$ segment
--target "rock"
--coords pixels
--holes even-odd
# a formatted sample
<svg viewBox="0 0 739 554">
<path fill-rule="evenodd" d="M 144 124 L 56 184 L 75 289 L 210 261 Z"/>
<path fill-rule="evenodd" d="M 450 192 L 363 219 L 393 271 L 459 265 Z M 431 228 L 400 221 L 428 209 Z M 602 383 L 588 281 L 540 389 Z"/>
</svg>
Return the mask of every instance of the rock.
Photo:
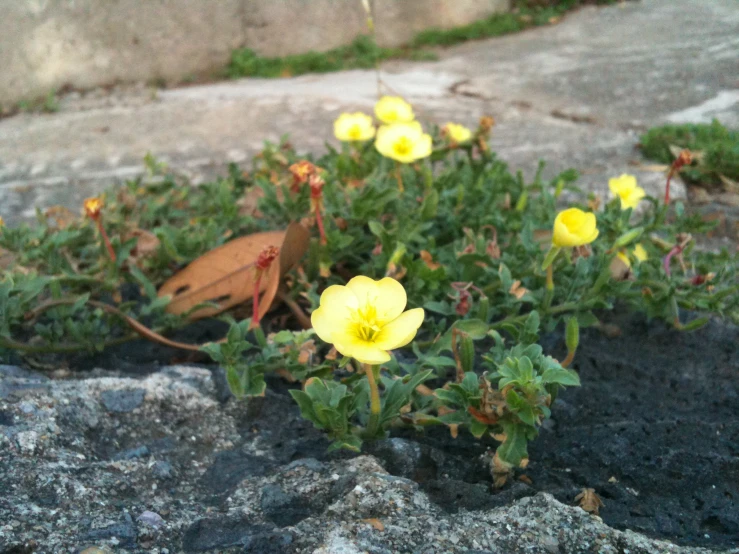
<svg viewBox="0 0 739 554">
<path fill-rule="evenodd" d="M 144 458 L 150 455 L 149 447 L 145 446 L 140 446 L 119 453 L 113 456 L 113 460 L 130 460 L 135 459 Z"/>
<path fill-rule="evenodd" d="M 159 514 L 147 510 L 138 516 L 137 520 L 149 526 L 154 528 L 158 528 L 164 524 L 163 518 Z"/>
<path fill-rule="evenodd" d="M 154 476 L 159 479 L 169 479 L 174 477 L 175 471 L 171 463 L 165 461 L 157 460 L 152 467 L 151 470 Z"/>
<path fill-rule="evenodd" d="M 221 517 L 223 518 L 203 519 L 197 521 L 186 530 L 183 540 L 183 548 L 185 552 L 200 552 L 236 546 L 243 546 L 245 552 L 257 552 L 267 554 L 280 554 L 284 552 L 285 547 L 291 544 L 293 539 L 290 533 L 277 530 L 268 525 L 255 525 L 242 518 Z"/>
<path fill-rule="evenodd" d="M 102 403 L 109 412 L 118 413 L 125 413 L 130 412 L 139 407 L 142 403 L 144 399 L 146 391 L 140 388 L 134 389 L 108 390 L 102 392 L 100 396 Z"/>
<path fill-rule="evenodd" d="M 268 485 L 261 490 L 261 509 L 267 519 L 279 527 L 291 526 L 296 524 L 306 518 L 311 514 L 310 508 L 301 498 L 294 495 L 285 493 L 278 485 Z"/>
<path fill-rule="evenodd" d="M 125 548 L 131 548 L 135 546 L 136 535 L 136 531 L 131 515 L 125 512 L 123 522 L 110 525 L 101 528 L 91 529 L 84 535 L 83 539 L 93 541 L 109 539 L 113 539 L 117 541 L 118 546 Z"/>
<path fill-rule="evenodd" d="M 271 460 L 254 456 L 237 451 L 225 451 L 217 454 L 215 461 L 202 477 L 200 484 L 213 494 L 222 494 L 233 488 L 243 479 L 248 476 L 257 476 L 264 475 L 274 464 Z"/>
</svg>

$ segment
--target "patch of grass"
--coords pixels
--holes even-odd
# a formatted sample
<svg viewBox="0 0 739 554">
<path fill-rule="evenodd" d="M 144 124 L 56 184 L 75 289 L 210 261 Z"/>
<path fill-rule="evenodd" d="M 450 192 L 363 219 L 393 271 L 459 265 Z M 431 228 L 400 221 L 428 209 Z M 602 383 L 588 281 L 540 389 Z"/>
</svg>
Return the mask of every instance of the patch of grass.
<svg viewBox="0 0 739 554">
<path fill-rule="evenodd" d="M 262 57 L 252 50 L 247 48 L 238 49 L 234 51 L 227 69 L 227 75 L 232 78 L 249 77 L 259 77 L 270 78 L 292 76 L 310 73 L 324 73 L 352 69 L 368 69 L 374 67 L 376 60 L 381 61 L 394 58 L 403 58 L 421 60 L 432 60 L 437 58 L 433 53 L 417 49 L 401 48 L 387 48 L 377 46 L 370 36 L 359 36 L 350 45 L 323 52 L 310 51 L 306 53 L 280 57 Z"/>
<path fill-rule="evenodd" d="M 710 124 L 698 124 L 668 125 L 652 128 L 641 137 L 641 148 L 646 158 L 667 164 L 672 163 L 675 157 L 669 147 L 686 148 L 695 153 L 700 153 L 699 163 L 681 174 L 690 182 L 711 185 L 721 184 L 720 174 L 732 180 L 739 180 L 739 131 L 729 130 L 716 120 Z"/>
<path fill-rule="evenodd" d="M 448 46 L 468 41 L 494 37 L 521 31 L 534 26 L 550 24 L 567 12 L 587 4 L 609 4 L 619 0 L 518 0 L 514 5 L 514 11 L 494 15 L 467 25 L 450 29 L 429 29 L 418 33 L 408 45 L 398 48 L 378 47 L 370 36 L 359 36 L 350 45 L 336 48 L 325 52 L 310 52 L 282 57 L 262 57 L 251 49 L 243 48 L 234 50 L 226 70 L 227 76 L 231 78 L 253 77 L 272 78 L 295 76 L 310 73 L 324 73 L 344 70 L 373 68 L 376 62 L 391 59 L 407 59 L 419 61 L 437 60 L 436 54 L 423 48 L 429 47 Z"/>
</svg>

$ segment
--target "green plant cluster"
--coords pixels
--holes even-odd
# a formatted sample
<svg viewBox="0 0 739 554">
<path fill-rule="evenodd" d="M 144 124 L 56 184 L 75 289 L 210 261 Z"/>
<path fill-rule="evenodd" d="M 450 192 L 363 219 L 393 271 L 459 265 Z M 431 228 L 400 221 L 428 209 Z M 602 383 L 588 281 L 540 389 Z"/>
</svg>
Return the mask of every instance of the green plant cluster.
<svg viewBox="0 0 739 554">
<path fill-rule="evenodd" d="M 481 126 L 472 142 L 456 146 L 434 129 L 434 151 L 429 159 L 401 166 L 378 154 L 370 143 L 327 148 L 327 154 L 312 160 L 324 182 L 320 206 L 326 233 L 325 245 L 315 232 L 300 268 L 288 276 L 286 298 L 306 314 L 317 308 L 321 291 L 331 284 L 344 284 L 355 275 L 397 277 L 407 290 L 409 308 L 425 307 L 427 317 L 414 342 L 387 364 L 372 369 L 382 391 L 380 420 L 372 422 L 367 405 L 368 383 L 360 368 L 329 354 L 327 345 L 312 344 L 311 331 L 248 332 L 250 321 L 233 321 L 225 342 L 206 346 L 204 350 L 226 369 L 230 386 L 238 397 L 263 395 L 266 375 L 275 374 L 303 383 L 293 394 L 304 416 L 329 433 L 336 447 L 359 448 L 362 441 L 384 436 L 393 426 L 445 425 L 466 428 L 477 436 L 493 434 L 501 440 L 498 461 L 513 467 L 526 458 L 526 443 L 534 437 L 560 387 L 578 385 L 577 375 L 536 346 L 537 336 L 568 322 L 568 347 L 574 351 L 578 327 L 598 326 L 600 314 L 617 306 L 645 313 L 687 330 L 703 325 L 711 313 L 739 322 L 739 290 L 736 255 L 697 251 L 685 236 L 709 231 L 711 225 L 686 212 L 681 203 L 669 208 L 648 197 L 643 214 L 621 209 L 619 199 L 610 200 L 597 215 L 600 236 L 589 246 L 557 257 L 553 264 L 553 290 L 542 267 L 550 244 L 552 224 L 562 192 L 594 204 L 575 187 L 576 173 L 570 170 L 545 181 L 540 170 L 531 183 L 514 173 L 488 149 Z M 167 298 L 157 297 L 157 286 L 188 263 L 230 239 L 263 230 L 280 229 L 296 219 L 314 225 L 310 186 L 297 183 L 289 168 L 302 159 L 286 141 L 266 146 L 247 175 L 234 166 L 228 177 L 194 188 L 178 181 L 149 158 L 150 175 L 108 193 L 101 218 L 117 257 L 111 261 L 92 221 L 57 210 L 39 214 L 37 225 L 0 229 L 0 258 L 14 258 L 0 280 L 0 357 L 54 352 L 95 351 L 133 338 L 126 316 L 163 334 L 188 324 L 187 318 L 166 312 Z M 619 254 L 628 256 L 639 242 L 650 257 L 615 273 L 612 266 Z M 142 233 L 153 247 L 143 248 Z"/>
<path fill-rule="evenodd" d="M 711 124 L 696 124 L 666 125 L 652 128 L 641 137 L 640 144 L 645 157 L 666 164 L 671 164 L 675 158 L 675 150 L 689 149 L 697 160 L 695 164 L 682 170 L 680 175 L 691 183 L 711 186 L 722 185 L 721 176 L 739 182 L 739 131 L 729 130 L 715 119 Z"/>
</svg>

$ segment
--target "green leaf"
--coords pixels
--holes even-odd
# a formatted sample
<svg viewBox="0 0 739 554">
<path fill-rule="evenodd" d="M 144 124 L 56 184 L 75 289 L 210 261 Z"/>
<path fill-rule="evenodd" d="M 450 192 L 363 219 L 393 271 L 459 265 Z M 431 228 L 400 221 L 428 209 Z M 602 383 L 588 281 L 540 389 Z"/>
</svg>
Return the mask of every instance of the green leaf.
<svg viewBox="0 0 739 554">
<path fill-rule="evenodd" d="M 421 208 L 421 219 L 425 221 L 433 219 L 437 216 L 439 201 L 439 193 L 434 189 L 430 189 L 427 193 L 423 201 Z"/>
<path fill-rule="evenodd" d="M 501 460 L 515 467 L 520 466 L 521 460 L 528 457 L 527 446 L 528 441 L 525 426 L 521 424 L 506 422 L 502 424 L 506 439 L 497 449 L 497 453 Z"/>
<path fill-rule="evenodd" d="M 344 449 L 357 453 L 361 451 L 362 440 L 357 436 L 349 434 L 343 437 L 332 442 L 328 448 L 327 452 L 331 452 Z"/>
<path fill-rule="evenodd" d="M 540 318 L 538 312 L 532 311 L 526 320 L 519 334 L 519 342 L 526 344 L 534 343 L 538 341 L 539 335 Z"/>
<path fill-rule="evenodd" d="M 445 350 L 451 351 L 452 332 L 455 328 L 467 334 L 472 340 L 478 340 L 485 337 L 489 329 L 489 325 L 481 320 L 475 319 L 469 319 L 467 320 L 459 320 L 453 324 L 451 328 L 432 346 L 432 352 L 437 354 Z"/>
<path fill-rule="evenodd" d="M 566 325 L 565 340 L 568 352 L 574 352 L 577 350 L 579 343 L 579 323 L 577 317 L 570 317 L 568 320 Z"/>
<path fill-rule="evenodd" d="M 487 425 L 473 418 L 469 425 L 469 431 L 474 437 L 478 439 L 482 437 L 488 429 Z"/>
<path fill-rule="evenodd" d="M 556 367 L 548 367 L 541 375 L 542 382 L 545 384 L 559 384 L 565 386 L 580 386 L 580 380 L 578 375 L 575 371 L 560 367 L 558 364 Z"/>
</svg>

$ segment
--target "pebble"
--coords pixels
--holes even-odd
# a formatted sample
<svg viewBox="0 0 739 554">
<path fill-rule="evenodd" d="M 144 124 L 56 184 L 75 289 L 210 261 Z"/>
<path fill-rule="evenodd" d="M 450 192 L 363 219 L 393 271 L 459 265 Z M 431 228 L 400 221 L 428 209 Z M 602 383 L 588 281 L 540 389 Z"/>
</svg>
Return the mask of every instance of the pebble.
<svg viewBox="0 0 739 554">
<path fill-rule="evenodd" d="M 134 389 L 108 390 L 102 392 L 100 396 L 102 403 L 109 412 L 118 413 L 124 413 L 131 412 L 142 404 L 146 393 L 145 389 L 138 388 Z"/>
</svg>

